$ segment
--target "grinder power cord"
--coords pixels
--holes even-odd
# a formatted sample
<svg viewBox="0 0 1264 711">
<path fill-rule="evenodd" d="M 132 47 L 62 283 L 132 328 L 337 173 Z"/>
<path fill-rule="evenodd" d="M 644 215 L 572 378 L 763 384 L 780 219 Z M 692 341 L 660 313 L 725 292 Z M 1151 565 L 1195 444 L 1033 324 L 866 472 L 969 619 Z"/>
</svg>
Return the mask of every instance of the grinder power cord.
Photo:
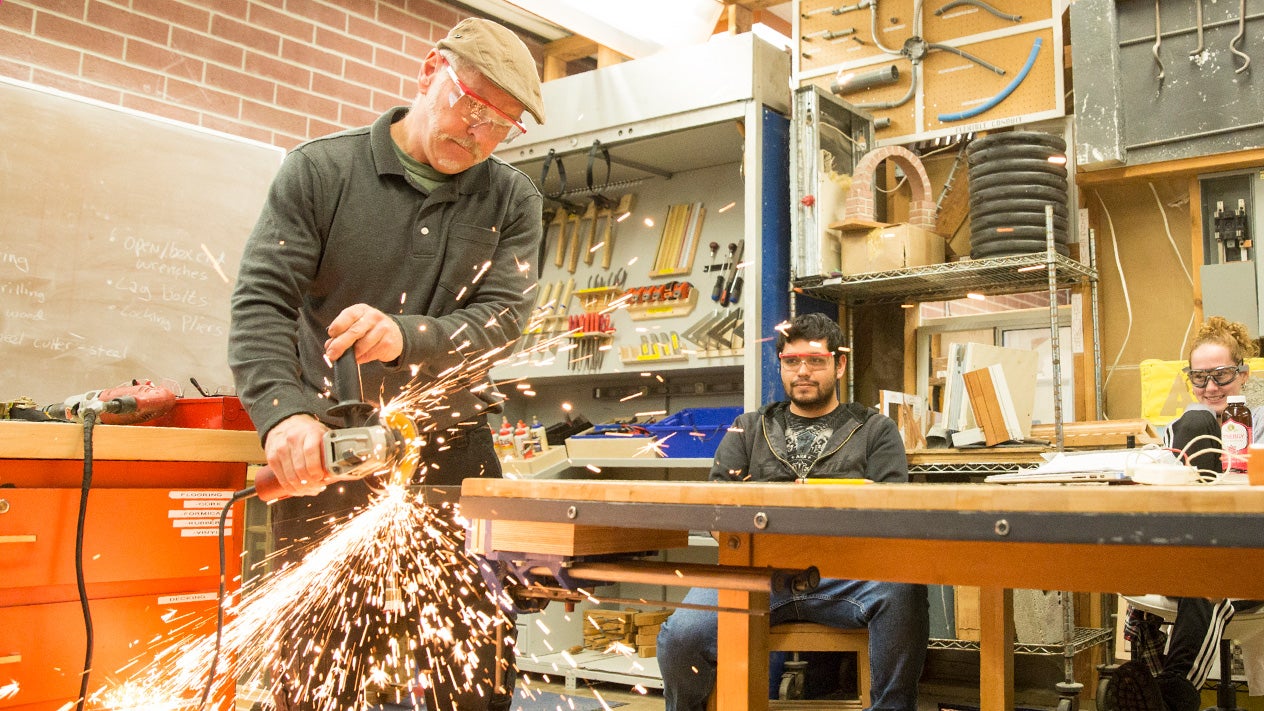
<svg viewBox="0 0 1264 711">
<path fill-rule="evenodd" d="M 174 394 L 149 382 L 133 381 L 132 385 L 90 392 L 69 398 L 62 405 L 43 407 L 44 412 L 53 418 L 83 423 L 83 441 L 84 461 L 75 537 L 75 574 L 77 590 L 85 628 L 85 653 L 76 710 L 83 711 L 86 702 L 94 649 L 94 632 L 89 601 L 87 595 L 83 553 L 87 508 L 93 475 L 93 437 L 98 419 L 107 423 L 142 422 L 167 413 L 174 407 Z"/>
<path fill-rule="evenodd" d="M 415 472 L 419 459 L 420 441 L 415 423 L 403 413 L 393 411 L 383 413 L 361 400 L 361 383 L 353 349 L 349 349 L 334 362 L 333 393 L 336 404 L 326 412 L 331 417 L 341 419 L 349 426 L 326 431 L 322 438 L 322 458 L 326 475 L 318 482 L 326 486 L 337 482 L 356 480 L 379 474 L 389 474 L 391 484 L 407 485 Z M 222 643 L 226 589 L 226 521 L 233 505 L 255 496 L 266 503 L 272 503 L 289 497 L 272 469 L 265 465 L 255 473 L 254 485 L 234 493 L 221 509 L 218 530 L 219 558 L 219 581 L 215 641 L 211 660 L 198 708 L 204 708 L 214 684 Z"/>
</svg>

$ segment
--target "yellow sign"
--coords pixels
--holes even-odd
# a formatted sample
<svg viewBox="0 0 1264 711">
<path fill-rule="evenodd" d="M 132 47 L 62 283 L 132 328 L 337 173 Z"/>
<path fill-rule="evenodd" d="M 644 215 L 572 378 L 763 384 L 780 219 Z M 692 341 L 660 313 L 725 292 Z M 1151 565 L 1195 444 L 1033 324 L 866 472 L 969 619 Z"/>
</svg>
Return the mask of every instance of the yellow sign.
<svg viewBox="0 0 1264 711">
<path fill-rule="evenodd" d="M 1198 402 L 1182 370 L 1188 361 L 1166 361 L 1148 358 L 1140 363 L 1141 397 L 1141 416 L 1154 425 L 1164 426 L 1179 417 L 1188 405 Z M 1264 358 L 1253 358 L 1247 360 L 1253 378 L 1264 378 Z M 1260 403 L 1248 403 L 1254 406 Z"/>
</svg>

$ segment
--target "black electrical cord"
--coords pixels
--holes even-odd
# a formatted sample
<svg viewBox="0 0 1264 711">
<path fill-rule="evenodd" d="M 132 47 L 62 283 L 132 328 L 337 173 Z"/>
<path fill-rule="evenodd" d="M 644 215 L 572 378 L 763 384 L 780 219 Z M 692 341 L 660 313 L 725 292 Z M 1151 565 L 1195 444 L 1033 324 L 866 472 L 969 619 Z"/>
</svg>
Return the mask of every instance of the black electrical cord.
<svg viewBox="0 0 1264 711">
<path fill-rule="evenodd" d="M 221 509 L 218 525 L 219 584 L 218 588 L 215 643 L 207 677 L 198 706 L 199 711 L 204 708 L 213 687 L 221 648 L 224 623 L 224 605 L 226 594 L 226 520 L 233 505 L 255 495 L 255 487 L 248 488 L 235 492 Z"/>
<path fill-rule="evenodd" d="M 84 427 L 83 432 L 84 464 L 75 541 L 75 569 L 77 589 L 84 622 L 86 639 L 85 654 L 81 679 L 79 696 L 76 706 L 76 711 L 83 711 L 86 701 L 94 647 L 94 632 L 85 580 L 83 548 L 85 534 L 87 506 L 93 473 L 93 436 L 97 413 L 93 408 L 87 408 L 82 414 Z"/>
</svg>

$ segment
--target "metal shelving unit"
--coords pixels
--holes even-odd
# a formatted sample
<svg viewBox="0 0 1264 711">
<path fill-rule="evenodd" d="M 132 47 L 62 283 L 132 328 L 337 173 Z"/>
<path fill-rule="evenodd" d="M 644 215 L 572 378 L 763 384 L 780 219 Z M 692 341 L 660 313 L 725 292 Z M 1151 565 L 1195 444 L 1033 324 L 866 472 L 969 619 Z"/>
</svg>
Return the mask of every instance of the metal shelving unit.
<svg viewBox="0 0 1264 711">
<path fill-rule="evenodd" d="M 1049 303 L 1056 450 L 1064 449 L 1059 342 L 1059 317 L 1056 293 L 1059 289 L 1089 284 L 1091 295 L 1094 360 L 1094 373 L 1099 376 L 1101 367 L 1098 324 L 1098 303 L 1094 237 L 1090 231 L 1088 248 L 1089 264 L 1085 265 L 1054 252 L 1052 210 L 1046 212 L 1046 248 L 1044 252 L 924 266 L 855 275 L 827 274 L 792 280 L 793 291 L 836 303 L 846 308 L 846 335 L 849 345 L 853 340 L 853 306 L 940 301 L 964 298 L 969 293 L 992 295 L 1047 291 Z M 1015 644 L 1015 653 L 1063 656 L 1065 680 L 1057 685 L 1060 711 L 1075 708 L 1082 685 L 1075 681 L 1074 662 L 1076 654 L 1108 641 L 1114 630 L 1076 627 L 1074 619 L 1074 596 L 1063 591 L 1063 639 L 1057 644 Z M 980 463 L 925 464 L 916 469 L 910 467 L 910 474 L 956 473 L 969 475 L 1018 470 L 1025 464 L 993 461 Z M 960 640 L 932 640 L 931 649 L 978 649 L 978 643 Z M 1096 400 L 1096 418 L 1101 418 L 1101 393 Z M 854 383 L 848 371 L 848 391 L 854 393 Z"/>
<path fill-rule="evenodd" d="M 1063 655 L 1070 649 L 1072 654 L 1089 649 L 1110 640 L 1113 630 L 1106 628 L 1087 628 L 1077 627 L 1069 641 L 1043 644 L 1015 642 L 1014 647 L 1015 654 L 1050 656 Z M 929 649 L 965 651 L 979 651 L 979 641 L 951 639 L 930 639 Z"/>
<path fill-rule="evenodd" d="M 1045 252 L 976 260 L 970 260 L 849 276 L 841 275 L 815 276 L 798 279 L 792 284 L 797 292 L 848 306 L 949 300 L 963 298 L 969 293 L 993 295 L 1039 291 L 1048 288 L 1049 256 Z M 1097 277 L 1095 269 L 1055 253 L 1052 260 L 1056 289 L 1077 285 L 1087 280 L 1095 284 Z"/>
</svg>

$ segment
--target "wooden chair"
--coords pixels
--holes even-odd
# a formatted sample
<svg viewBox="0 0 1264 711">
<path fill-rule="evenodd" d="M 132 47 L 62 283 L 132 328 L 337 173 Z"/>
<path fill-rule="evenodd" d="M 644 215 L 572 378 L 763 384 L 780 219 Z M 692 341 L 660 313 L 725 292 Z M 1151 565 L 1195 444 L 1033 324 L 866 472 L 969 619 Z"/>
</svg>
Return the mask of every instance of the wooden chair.
<svg viewBox="0 0 1264 711">
<path fill-rule="evenodd" d="M 870 704 L 870 668 L 868 652 L 869 636 L 867 628 L 841 629 L 811 622 L 796 622 L 776 625 L 770 628 L 769 651 L 796 652 L 833 651 L 855 653 L 857 661 L 856 665 L 858 701 L 838 700 L 820 700 L 814 701 L 778 699 L 769 701 L 769 710 L 788 711 L 799 709 L 840 709 L 867 708 Z M 786 689 L 784 681 L 781 688 Z"/>
</svg>

